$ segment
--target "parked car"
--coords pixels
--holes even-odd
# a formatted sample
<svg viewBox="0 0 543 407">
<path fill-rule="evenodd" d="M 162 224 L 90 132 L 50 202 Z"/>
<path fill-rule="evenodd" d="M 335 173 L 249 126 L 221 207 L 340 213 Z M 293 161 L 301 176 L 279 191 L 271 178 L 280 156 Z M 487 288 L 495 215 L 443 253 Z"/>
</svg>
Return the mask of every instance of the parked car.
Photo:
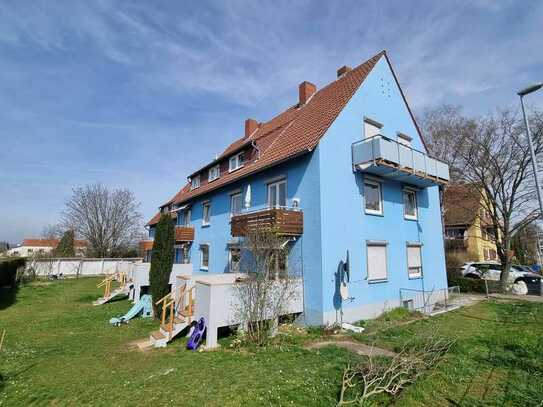
<svg viewBox="0 0 543 407">
<path fill-rule="evenodd" d="M 503 270 L 502 265 L 497 262 L 467 262 L 461 268 L 461 272 L 464 277 L 471 278 L 484 279 L 492 281 L 499 281 Z M 525 266 L 512 265 L 509 275 L 509 282 L 513 284 L 524 282 L 527 288 L 527 294 L 532 295 L 542 295 L 542 276 L 531 271 L 527 271 Z"/>
</svg>

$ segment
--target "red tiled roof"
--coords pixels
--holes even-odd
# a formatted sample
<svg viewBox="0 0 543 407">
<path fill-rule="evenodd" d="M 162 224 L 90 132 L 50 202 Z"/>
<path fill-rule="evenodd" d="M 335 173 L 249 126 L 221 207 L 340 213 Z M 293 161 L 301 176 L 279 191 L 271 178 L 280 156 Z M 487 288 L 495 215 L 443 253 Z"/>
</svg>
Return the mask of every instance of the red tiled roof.
<svg viewBox="0 0 543 407">
<path fill-rule="evenodd" d="M 146 226 L 148 226 L 156 224 L 159 222 L 161 214 L 161 212 L 157 212 L 147 223 Z M 175 212 L 170 212 L 171 217 L 174 219 L 177 217 L 177 213 Z M 172 198 L 173 199 L 168 202 L 170 202 L 174 199 Z M 177 194 L 176 195 L 177 197 Z"/>
<path fill-rule="evenodd" d="M 36 239 L 28 238 L 23 240 L 22 246 L 41 247 L 49 247 L 56 248 L 59 243 L 59 239 Z M 84 240 L 79 240 L 75 239 L 74 242 L 74 247 L 86 247 L 88 244 L 88 242 Z"/>
<path fill-rule="evenodd" d="M 256 131 L 249 137 L 243 137 L 235 141 L 223 152 L 219 158 L 224 158 L 246 145 L 254 143 L 260 152 L 260 156 L 254 160 L 246 162 L 242 168 L 233 172 L 224 174 L 218 179 L 210 183 L 204 183 L 198 188 L 191 191 L 189 183 L 185 185 L 176 195 L 162 206 L 183 203 L 249 175 L 311 151 L 316 147 L 321 138 L 366 78 L 369 73 L 380 59 L 384 56 L 389 64 L 386 52 L 382 51 L 362 64 L 346 73 L 315 93 L 305 105 L 301 106 L 297 104 L 289 108 L 267 122 L 261 123 Z M 159 213 L 149 221 L 148 225 L 158 222 Z"/>
<path fill-rule="evenodd" d="M 463 184 L 454 184 L 446 187 L 444 191 L 443 201 L 444 203 L 444 220 L 445 226 L 458 226 L 471 225 L 475 220 L 481 207 L 481 200 L 479 194 L 472 186 Z"/>
</svg>

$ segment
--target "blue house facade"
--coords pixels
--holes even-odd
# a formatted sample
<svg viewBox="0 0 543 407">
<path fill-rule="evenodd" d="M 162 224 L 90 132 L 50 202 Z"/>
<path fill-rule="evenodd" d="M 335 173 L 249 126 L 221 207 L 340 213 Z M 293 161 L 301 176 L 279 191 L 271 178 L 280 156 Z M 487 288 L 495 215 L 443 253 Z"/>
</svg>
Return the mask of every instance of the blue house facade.
<svg viewBox="0 0 543 407">
<path fill-rule="evenodd" d="M 295 273 L 303 278 L 304 312 L 300 318 L 307 324 L 318 325 L 372 318 L 393 307 L 403 305 L 400 291 L 423 292 L 447 289 L 440 205 L 440 187 L 448 181 L 448 167 L 429 156 L 385 51 L 353 69 L 344 66 L 337 71 L 337 79 L 320 90 L 307 81 L 299 85 L 299 102 L 269 121 L 261 124 L 249 118 L 245 124 L 245 135 L 228 147 L 218 159 L 189 176 L 187 184 L 169 201 L 160 207 L 160 212 L 148 223 L 150 240 L 161 212 L 172 214 L 176 220 L 176 262 L 192 263 L 194 272 L 223 273 L 239 271 L 240 245 L 240 226 L 261 219 L 277 223 L 290 250 L 288 258 L 277 264 L 278 272 Z M 348 258 L 349 274 L 340 271 Z"/>
</svg>

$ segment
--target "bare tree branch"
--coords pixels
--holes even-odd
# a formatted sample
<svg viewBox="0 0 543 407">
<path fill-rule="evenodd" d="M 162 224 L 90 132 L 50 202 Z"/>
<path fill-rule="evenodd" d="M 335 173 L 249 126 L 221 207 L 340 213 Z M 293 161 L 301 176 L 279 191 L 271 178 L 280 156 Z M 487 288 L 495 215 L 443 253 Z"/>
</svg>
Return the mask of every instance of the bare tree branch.
<svg viewBox="0 0 543 407">
<path fill-rule="evenodd" d="M 141 229 L 142 218 L 138 210 L 139 206 L 133 193 L 126 189 L 111 190 L 100 184 L 96 184 L 74 189 L 71 197 L 66 203 L 66 207 L 61 216 L 61 225 L 67 230 L 74 230 L 76 234 L 89 242 L 91 255 L 102 257 L 106 257 L 117 251 L 123 250 L 134 244 L 140 233 Z"/>
</svg>

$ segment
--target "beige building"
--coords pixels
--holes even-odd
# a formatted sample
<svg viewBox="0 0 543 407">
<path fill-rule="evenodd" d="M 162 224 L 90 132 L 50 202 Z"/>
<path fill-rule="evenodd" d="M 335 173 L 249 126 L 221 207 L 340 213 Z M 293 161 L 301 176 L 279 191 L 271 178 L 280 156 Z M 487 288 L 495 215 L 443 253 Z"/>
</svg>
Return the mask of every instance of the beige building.
<svg viewBox="0 0 543 407">
<path fill-rule="evenodd" d="M 28 238 L 23 240 L 22 244 L 8 250 L 7 255 L 11 256 L 28 257 L 44 255 L 50 254 L 59 244 L 59 239 L 36 239 Z M 74 248 L 76 256 L 81 257 L 85 255 L 87 250 L 88 242 L 83 240 L 76 240 L 74 242 Z"/>
<path fill-rule="evenodd" d="M 494 234 L 494 228 L 490 217 L 483 206 L 481 198 L 476 191 L 465 185 L 450 185 L 445 189 L 444 198 L 445 249 L 448 254 L 453 253 L 467 261 L 493 261 L 498 260 Z"/>
</svg>

